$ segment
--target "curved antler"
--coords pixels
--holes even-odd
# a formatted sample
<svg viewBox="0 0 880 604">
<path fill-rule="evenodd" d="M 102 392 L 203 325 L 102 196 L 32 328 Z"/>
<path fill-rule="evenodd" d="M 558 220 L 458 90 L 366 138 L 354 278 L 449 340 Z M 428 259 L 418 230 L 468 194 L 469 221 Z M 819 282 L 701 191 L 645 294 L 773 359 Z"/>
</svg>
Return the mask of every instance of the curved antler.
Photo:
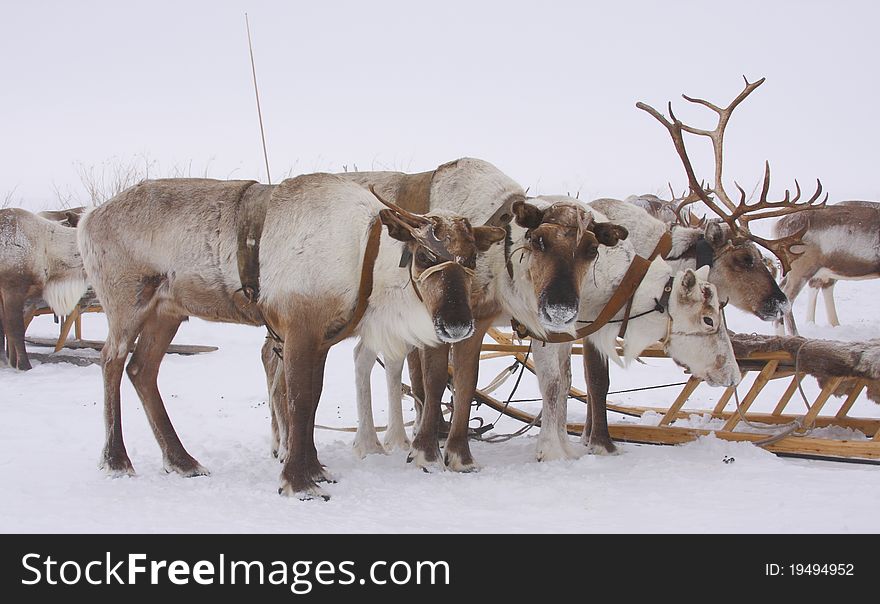
<svg viewBox="0 0 880 604">
<path fill-rule="evenodd" d="M 454 260 L 454 256 L 448 249 L 445 243 L 438 238 L 435 232 L 435 224 L 427 217 L 412 213 L 383 198 L 375 189 L 374 185 L 370 184 L 369 188 L 370 192 L 383 204 L 398 215 L 399 218 L 404 218 L 412 221 L 421 226 L 417 227 L 411 224 L 407 224 L 409 232 L 418 243 L 432 252 L 438 257 L 448 261 Z"/>
<path fill-rule="evenodd" d="M 387 200 L 377 192 L 374 185 L 370 183 L 369 188 L 370 192 L 384 205 L 398 214 L 419 223 L 424 224 L 430 223 L 430 221 L 424 216 L 412 213 Z"/>
<path fill-rule="evenodd" d="M 765 162 L 765 170 L 760 199 L 754 203 L 748 203 L 745 192 L 738 184 L 734 183 L 740 193 L 740 200 L 736 204 L 725 191 L 722 180 L 723 164 L 723 142 L 725 129 L 735 108 L 764 82 L 764 78 L 751 83 L 744 76 L 745 88 L 727 107 L 721 108 L 703 99 L 682 95 L 686 101 L 704 106 L 718 114 L 718 122 L 714 130 L 705 130 L 686 125 L 676 118 L 669 102 L 668 107 L 669 119 L 652 107 L 642 102 L 637 102 L 636 107 L 647 112 L 664 125 L 670 135 L 687 174 L 691 192 L 728 225 L 735 238 L 748 239 L 765 248 L 780 260 L 784 274 L 790 270 L 791 263 L 801 252 L 793 252 L 792 247 L 801 243 L 803 232 L 779 239 L 769 240 L 753 235 L 747 226 L 750 221 L 765 218 L 776 217 L 796 212 L 824 207 L 828 197 L 817 203 L 822 191 L 821 182 L 817 180 L 817 190 L 808 200 L 800 202 L 801 192 L 799 184 L 795 180 L 796 192 L 794 198 L 787 189 L 782 200 L 774 201 L 768 200 L 770 176 L 769 162 Z M 713 189 L 708 189 L 698 182 L 684 142 L 683 132 L 708 137 L 712 142 L 715 161 L 715 180 Z M 689 197 L 678 208 L 693 202 Z M 710 196 L 710 192 L 720 201 L 720 206 Z"/>
</svg>

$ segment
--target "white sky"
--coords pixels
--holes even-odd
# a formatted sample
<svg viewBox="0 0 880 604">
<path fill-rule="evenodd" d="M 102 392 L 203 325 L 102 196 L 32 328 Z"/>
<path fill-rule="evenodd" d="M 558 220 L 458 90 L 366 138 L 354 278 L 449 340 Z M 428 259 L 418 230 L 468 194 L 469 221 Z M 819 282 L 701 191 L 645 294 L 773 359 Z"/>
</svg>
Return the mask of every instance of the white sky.
<svg viewBox="0 0 880 604">
<path fill-rule="evenodd" d="M 98 2 L 4 2 L 0 32 L 0 202 L 11 191 L 12 204 L 39 209 L 58 205 L 56 190 L 82 193 L 76 166 L 95 169 L 148 157 L 155 176 L 176 167 L 217 178 L 265 178 L 242 13 L 250 16 L 273 177 L 356 165 L 361 169 L 425 170 L 457 157 L 472 156 L 490 160 L 534 193 L 581 192 L 581 198 L 664 191 L 668 180 L 683 190 L 684 175 L 665 129 L 633 105 L 640 99 L 660 108 L 671 98 L 687 122 L 714 126 L 714 117 L 702 108 L 685 109 L 682 92 L 725 104 L 742 89 L 742 76 L 768 79 L 737 111 L 729 127 L 726 174 L 751 188 L 760 176 L 764 158 L 771 161 L 777 195 L 796 175 L 807 190 L 819 176 L 835 200 L 850 198 L 880 199 L 875 146 L 878 135 L 878 11 L 872 2 L 586 2 L 484 1 L 404 2 L 373 0 L 366 2 Z M 709 177 L 709 147 L 690 145 L 703 176 Z"/>
</svg>

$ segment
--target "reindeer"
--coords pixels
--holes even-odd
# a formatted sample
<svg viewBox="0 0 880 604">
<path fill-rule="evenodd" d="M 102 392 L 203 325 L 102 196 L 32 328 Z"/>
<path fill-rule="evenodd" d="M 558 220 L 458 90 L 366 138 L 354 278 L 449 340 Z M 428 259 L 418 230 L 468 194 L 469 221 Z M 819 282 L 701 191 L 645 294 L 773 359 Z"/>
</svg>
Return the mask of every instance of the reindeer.
<svg viewBox="0 0 880 604">
<path fill-rule="evenodd" d="M 641 284 L 632 295 L 631 314 L 641 322 L 638 331 L 630 330 L 631 336 L 624 338 L 624 359 L 633 357 L 661 333 L 656 324 L 666 322 L 665 348 L 674 359 L 693 375 L 715 385 L 734 386 L 741 379 L 721 315 L 716 287 L 703 281 L 709 274 L 708 264 L 695 271 L 679 271 L 663 289 L 667 302 L 655 294 L 647 299 L 638 290 L 652 290 L 651 269 L 671 273 L 670 265 L 655 258 Z M 737 253 L 737 244 L 749 240 L 767 249 L 778 258 L 785 273 L 796 255 L 790 248 L 800 243 L 799 234 L 768 240 L 754 235 L 747 226 L 750 220 L 780 216 L 821 207 L 825 202 L 816 203 L 822 192 L 821 182 L 811 199 L 800 202 L 800 186 L 793 198 L 787 190 L 781 201 L 768 201 L 770 173 L 766 163 L 762 191 L 758 202 L 748 203 L 742 187 L 740 203 L 734 203 L 724 190 L 722 179 L 722 148 L 724 131 L 734 108 L 762 83 L 763 79 L 753 83 L 746 82 L 745 89 L 724 109 L 704 100 L 685 96 L 688 101 L 705 106 L 718 114 L 720 120 L 713 131 L 697 129 L 679 122 L 669 107 L 671 121 L 650 106 L 640 102 L 637 106 L 657 119 L 669 132 L 687 174 L 691 192 L 719 217 L 730 234 L 730 244 L 713 255 Z M 615 337 L 625 337 L 626 328 L 607 323 L 583 340 L 585 370 L 589 392 L 589 410 L 580 441 L 595 453 L 613 453 L 615 449 L 608 432 L 605 403 L 609 385 L 608 358 L 614 358 Z M 566 338 L 557 339 L 563 348 L 536 347 L 536 362 L 544 376 L 542 390 L 544 406 L 539 447 L 539 458 L 570 457 L 565 436 L 565 413 L 570 374 Z M 686 150 L 683 132 L 710 137 L 715 157 L 715 186 L 710 192 L 698 182 Z M 659 248 L 654 242 L 662 239 L 663 224 L 642 219 L 630 224 L 621 220 L 640 256 Z M 618 283 L 621 263 L 605 262 L 600 257 L 593 266 L 596 273 L 605 270 L 612 276 L 596 277 L 596 284 Z M 594 204 L 608 211 L 628 205 L 631 215 L 638 209 L 631 204 L 617 203 Z M 676 326 L 676 313 L 690 309 L 689 313 Z M 679 359 L 689 354 L 699 362 L 693 365 Z M 595 320 L 595 310 L 586 313 L 586 320 Z M 722 203 L 717 205 L 711 193 Z M 609 257 L 617 250 L 608 249 Z M 675 243 L 671 256 L 675 257 Z"/>
<path fill-rule="evenodd" d="M 707 281 L 709 268 L 678 270 L 658 256 L 648 262 L 666 232 L 666 226 L 639 207 L 620 201 L 615 201 L 631 211 L 623 214 L 629 219 L 622 225 L 630 232 L 627 240 L 612 248 L 602 248 L 592 268 L 589 285 L 594 289 L 589 297 L 583 295 L 578 323 L 584 327 L 563 333 L 533 333 L 533 339 L 538 341 L 531 348 L 543 404 L 536 455 L 539 462 L 579 457 L 579 453 L 571 448 L 566 432 L 567 402 L 571 384 L 571 349 L 574 341 L 582 338 L 584 370 L 589 392 L 589 410 L 581 440 L 587 452 L 602 455 L 617 452 L 608 431 L 605 404 L 609 384 L 609 358 L 624 367 L 649 345 L 661 340 L 670 357 L 691 374 L 715 386 L 737 385 L 741 377 L 720 310 L 720 300 L 715 286 Z M 631 299 L 631 311 L 620 310 L 596 322 L 613 303 L 631 267 L 639 260 L 649 265 L 641 279 L 626 297 Z M 589 210 L 596 221 L 611 220 L 590 204 Z M 616 350 L 622 336 L 623 360 L 618 359 Z M 547 201 L 558 202 L 561 197 L 544 197 Z"/>
<path fill-rule="evenodd" d="M 127 370 L 162 450 L 165 469 L 190 477 L 209 473 L 184 448 L 169 419 L 157 387 L 159 364 L 180 323 L 190 315 L 221 322 L 268 326 L 279 338 L 288 401 L 282 413 L 287 424 L 286 451 L 279 493 L 304 499 L 329 497 L 317 482 L 333 480 L 319 462 L 313 436 L 315 413 L 321 391 L 328 348 L 349 335 L 360 335 L 377 351 L 460 341 L 473 333 L 474 323 L 468 296 L 478 254 L 505 237 L 503 228 L 471 225 L 465 218 L 437 210 L 422 217 L 391 205 L 385 208 L 370 191 L 336 175 L 312 174 L 289 179 L 274 187 L 247 181 L 218 181 L 203 179 L 168 179 L 142 182 L 86 214 L 79 227 L 79 242 L 85 265 L 108 318 L 109 332 L 102 352 L 106 441 L 100 467 L 114 475 L 134 473 L 122 439 L 119 388 L 130 345 L 138 341 Z M 414 258 L 408 267 L 398 266 L 403 253 Z"/>
<path fill-rule="evenodd" d="M 811 288 L 806 317 L 807 322 L 814 323 L 818 291 L 822 291 L 828 322 L 833 326 L 840 325 L 833 299 L 833 290 L 837 280 L 870 279 L 880 277 L 880 203 L 854 200 L 841 202 L 807 214 L 797 214 L 781 218 L 774 226 L 774 235 L 778 237 L 802 232 L 803 242 L 803 253 L 793 262 L 791 272 L 783 278 L 781 286 L 792 301 L 807 283 Z M 798 333 L 790 308 L 784 319 L 784 325 L 793 336 Z M 783 321 L 777 321 L 778 333 L 784 332 Z"/>
<path fill-rule="evenodd" d="M 582 291 L 590 292 L 584 286 L 588 269 L 600 245 L 614 245 L 627 233 L 616 225 L 592 223 L 580 202 L 533 205 L 516 183 L 487 162 L 466 157 L 443 165 L 431 172 L 412 175 L 389 172 L 348 173 L 339 175 L 366 186 L 372 186 L 398 204 L 421 211 L 442 209 L 454 211 L 478 222 L 504 218 L 509 233 L 504 247 L 492 248 L 479 258 L 472 293 L 476 326 L 474 335 L 457 343 L 426 348 L 409 358 L 415 390 L 424 393 L 425 408 L 414 443 L 409 443 L 403 425 L 400 395 L 400 379 L 405 351 L 383 356 L 388 378 L 390 421 L 385 447 L 411 447 L 407 460 L 428 471 L 448 468 L 457 471 L 472 471 L 478 468 L 471 455 L 467 440 L 469 410 L 477 378 L 480 348 L 486 329 L 501 317 L 514 315 L 538 330 L 541 325 L 561 330 L 575 321 Z M 369 377 L 377 352 L 362 339 L 355 350 L 359 421 L 354 446 L 359 455 L 386 451 L 378 441 L 372 417 Z M 447 370 L 450 352 L 455 366 L 454 387 L 456 402 L 444 457 L 441 462 L 437 431 L 440 398 L 448 379 Z M 282 440 L 278 435 L 281 415 L 276 413 L 273 419 L 273 442 Z M 263 359 L 271 376 L 275 361 L 264 346 Z M 413 367 L 425 367 L 424 388 L 421 373 Z"/>
<path fill-rule="evenodd" d="M 31 369 L 25 345 L 25 330 L 24 317 L 27 300 L 42 297 L 57 315 L 67 315 L 73 310 L 87 288 L 86 278 L 76 240 L 76 230 L 18 208 L 0 209 L 0 366 L 8 365 L 23 370 Z M 4 345 L 8 339 L 8 360 Z"/>
<path fill-rule="evenodd" d="M 715 285 L 722 300 L 729 301 L 732 305 L 765 321 L 771 321 L 782 317 L 789 307 L 789 301 L 776 282 L 774 264 L 762 255 L 755 243 L 747 238 L 739 237 L 720 216 L 712 220 L 697 217 L 688 207 L 701 199 L 696 193 L 690 192 L 667 201 L 654 196 L 629 196 L 624 204 L 612 199 L 595 200 L 589 204 L 606 215 L 611 220 L 634 228 L 631 223 L 639 221 L 639 213 L 631 211 L 629 204 L 637 205 L 666 224 L 672 236 L 672 247 L 665 259 L 676 269 L 709 267 L 708 280 Z"/>
</svg>

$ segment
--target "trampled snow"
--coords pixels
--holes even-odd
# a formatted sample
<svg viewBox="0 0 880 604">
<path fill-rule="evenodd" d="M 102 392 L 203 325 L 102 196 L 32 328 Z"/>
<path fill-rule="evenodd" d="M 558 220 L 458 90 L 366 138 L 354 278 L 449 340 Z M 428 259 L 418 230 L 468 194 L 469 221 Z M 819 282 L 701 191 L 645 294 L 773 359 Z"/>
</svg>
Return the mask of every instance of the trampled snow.
<svg viewBox="0 0 880 604">
<path fill-rule="evenodd" d="M 781 458 L 746 443 L 733 443 L 710 437 L 680 446 L 620 445 L 620 455 L 546 463 L 534 461 L 536 430 L 503 444 L 472 443 L 481 472 L 426 474 L 406 464 L 404 451 L 358 459 L 351 450 L 352 433 L 317 430 L 319 457 L 339 481 L 327 487 L 332 500 L 303 502 L 276 494 L 280 465 L 270 454 L 269 416 L 259 351 L 265 333 L 259 328 L 191 321 L 183 326 L 175 342 L 219 345 L 219 351 L 192 356 L 166 355 L 158 381 L 172 419 L 187 449 L 213 473 L 209 477 L 183 478 L 163 472 L 160 453 L 130 382 L 123 380 L 123 422 L 126 444 L 138 476 L 110 479 L 96 468 L 103 441 L 101 372 L 98 365 L 37 364 L 31 372 L 0 369 L 0 475 L 5 493 L 0 500 L 0 531 L 9 532 L 814 532 L 880 532 L 876 503 L 880 498 L 880 469 L 876 466 Z M 863 301 L 876 294 L 877 282 L 841 282 L 836 289 L 842 326 L 800 325 L 807 336 L 848 340 L 880 337 L 880 325 Z M 356 419 L 352 357 L 353 339 L 331 349 L 317 423 L 337 427 L 354 426 Z M 670 360 L 648 359 L 624 371 L 612 366 L 612 391 L 685 380 L 686 376 Z M 609 396 L 614 402 L 662 406 L 674 399 L 676 387 Z M 727 315 L 734 330 L 770 333 L 770 326 L 731 309 Z M 377 364 L 373 376 L 376 423 L 385 424 L 384 378 Z M 85 338 L 102 339 L 106 331 L 104 315 L 85 315 Z M 852 410 L 852 416 L 880 417 L 880 407 L 862 396 Z M 52 338 L 58 332 L 50 317 L 40 317 L 28 334 Z M 701 385 L 688 408 L 708 407 L 719 391 Z M 752 410 L 768 410 L 785 383 L 771 384 Z M 526 373 L 514 399 L 537 397 L 535 377 Z M 484 363 L 479 384 L 487 384 L 509 361 Z M 505 417 L 496 423 L 498 432 L 513 431 L 522 425 Z M 482 406 L 473 413 L 495 423 L 499 414 Z M 571 419 L 583 418 L 584 405 L 570 402 Z M 575 385 L 584 388 L 582 370 L 575 358 Z M 798 319 L 803 316 L 805 296 L 794 304 Z M 506 398 L 514 380 L 510 380 L 495 393 Z M 819 390 L 810 377 L 804 383 L 810 396 Z M 412 404 L 405 399 L 406 420 L 413 417 Z M 521 403 L 524 408 L 536 411 L 538 403 Z M 635 420 L 655 424 L 659 416 Z M 683 422 L 699 426 L 700 417 Z"/>
</svg>

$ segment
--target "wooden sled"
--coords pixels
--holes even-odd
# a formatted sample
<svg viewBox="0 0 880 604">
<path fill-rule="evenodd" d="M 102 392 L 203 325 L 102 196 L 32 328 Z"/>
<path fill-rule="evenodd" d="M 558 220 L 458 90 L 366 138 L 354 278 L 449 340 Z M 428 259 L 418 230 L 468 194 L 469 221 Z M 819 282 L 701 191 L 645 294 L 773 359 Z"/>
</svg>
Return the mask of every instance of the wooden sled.
<svg viewBox="0 0 880 604">
<path fill-rule="evenodd" d="M 809 411 L 801 415 L 785 412 L 798 390 L 798 383 L 806 377 L 803 373 L 795 375 L 795 356 L 783 350 L 753 353 L 737 358 L 744 376 L 749 373 L 758 373 L 750 387 L 740 383 L 740 389 L 744 392 L 737 411 L 733 388 L 715 389 L 720 394 L 713 408 L 685 407 L 702 380 L 692 377 L 685 382 L 674 402 L 667 407 L 650 405 L 638 406 L 608 403 L 610 434 L 614 440 L 626 442 L 670 445 L 688 442 L 710 434 L 725 440 L 753 442 L 778 455 L 845 461 L 880 463 L 880 418 L 850 417 L 849 411 L 867 385 L 867 380 L 859 377 L 834 377 L 826 380 L 818 395 L 811 401 Z M 511 333 L 493 329 L 488 332 L 495 343 L 484 343 L 480 359 L 514 357 L 534 373 L 534 367 L 527 355 L 530 342 L 515 339 Z M 487 392 L 477 389 L 476 401 L 519 421 L 540 424 L 535 415 L 497 399 Z M 749 409 L 759 397 L 767 384 L 777 379 L 789 379 L 788 385 L 770 413 L 750 413 Z M 866 440 L 839 440 L 811 434 L 811 429 L 835 426 L 857 430 L 867 436 Z M 723 421 L 719 429 L 673 426 L 676 420 L 688 419 L 695 414 Z M 614 421 L 614 414 L 639 417 L 649 412 L 658 414 L 660 418 L 655 426 Z M 659 344 L 646 349 L 641 357 L 667 358 Z M 742 419 L 768 427 L 769 431 L 759 433 L 743 431 L 745 424 Z M 587 402 L 587 393 L 573 387 L 569 394 L 572 399 Z M 570 434 L 579 436 L 584 428 L 582 423 L 569 423 L 566 428 Z M 836 409 L 828 404 L 834 394 L 845 393 Z M 572 355 L 583 355 L 582 346 L 573 346 Z M 775 440 L 785 428 L 790 423 L 789 433 Z M 822 414 L 827 407 L 832 414 Z"/>
</svg>

